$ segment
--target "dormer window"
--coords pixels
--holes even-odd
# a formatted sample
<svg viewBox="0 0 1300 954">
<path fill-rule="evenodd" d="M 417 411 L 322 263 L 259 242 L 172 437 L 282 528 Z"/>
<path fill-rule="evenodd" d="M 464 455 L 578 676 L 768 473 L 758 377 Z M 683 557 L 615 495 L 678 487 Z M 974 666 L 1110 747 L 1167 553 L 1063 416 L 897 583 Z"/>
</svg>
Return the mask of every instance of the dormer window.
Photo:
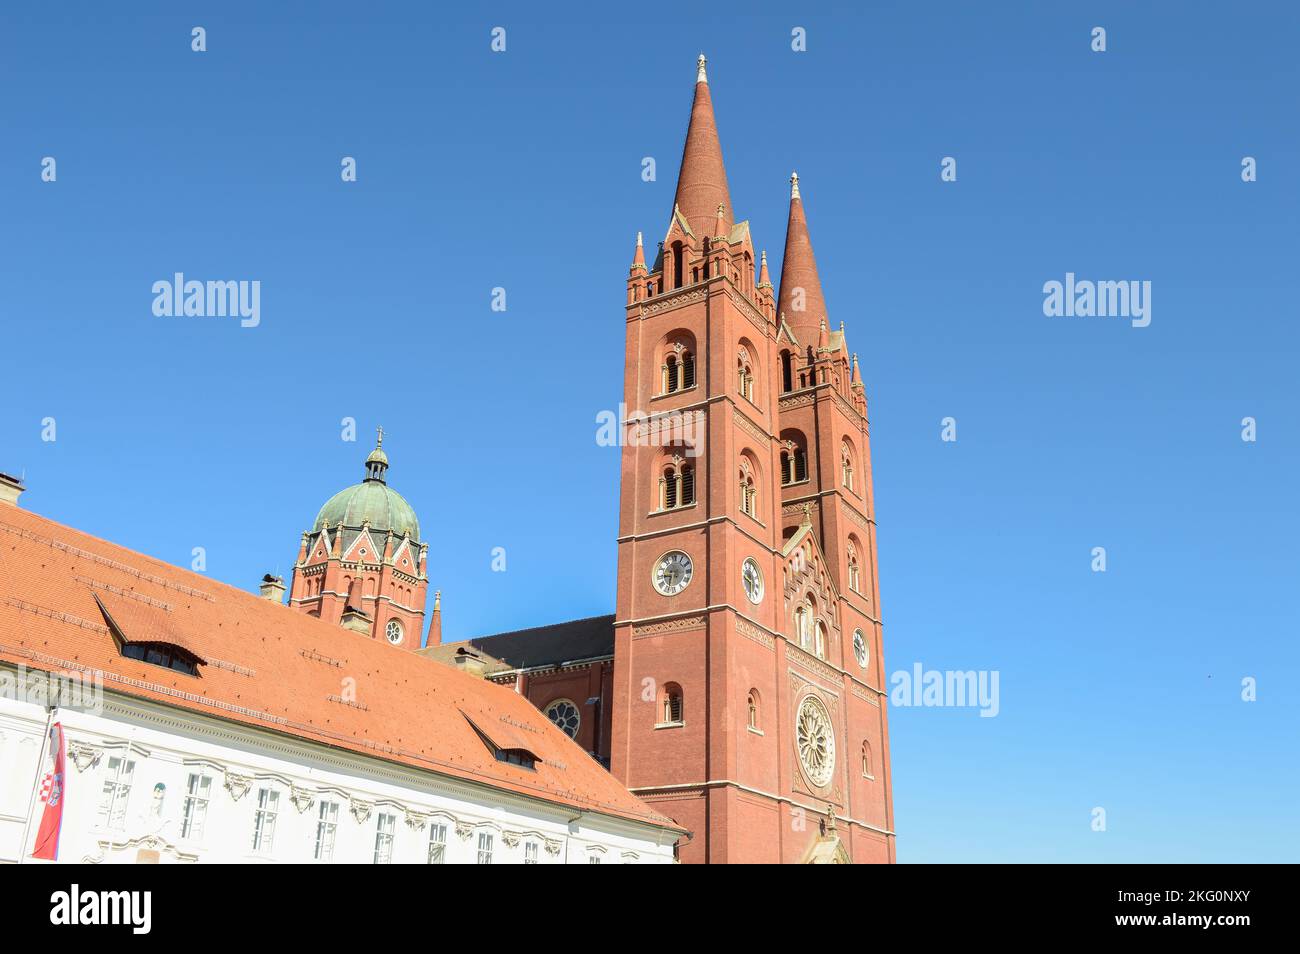
<svg viewBox="0 0 1300 954">
<path fill-rule="evenodd" d="M 122 646 L 122 656 L 193 676 L 198 676 L 198 658 L 178 647 L 160 643 L 128 643 Z"/>
<path fill-rule="evenodd" d="M 498 761 L 521 766 L 531 770 L 535 769 L 536 756 L 530 751 L 523 749 L 496 749 L 495 756 Z"/>
</svg>

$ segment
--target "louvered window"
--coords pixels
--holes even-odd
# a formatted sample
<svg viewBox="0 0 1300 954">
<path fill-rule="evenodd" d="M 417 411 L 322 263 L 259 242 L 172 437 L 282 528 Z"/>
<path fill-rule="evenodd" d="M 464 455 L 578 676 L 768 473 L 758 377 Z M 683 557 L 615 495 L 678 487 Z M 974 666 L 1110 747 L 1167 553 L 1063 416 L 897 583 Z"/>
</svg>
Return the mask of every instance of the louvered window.
<svg viewBox="0 0 1300 954">
<path fill-rule="evenodd" d="M 694 491 L 694 473 L 692 467 L 687 466 L 682 468 L 681 479 L 681 505 L 685 506 L 695 502 Z"/>
</svg>

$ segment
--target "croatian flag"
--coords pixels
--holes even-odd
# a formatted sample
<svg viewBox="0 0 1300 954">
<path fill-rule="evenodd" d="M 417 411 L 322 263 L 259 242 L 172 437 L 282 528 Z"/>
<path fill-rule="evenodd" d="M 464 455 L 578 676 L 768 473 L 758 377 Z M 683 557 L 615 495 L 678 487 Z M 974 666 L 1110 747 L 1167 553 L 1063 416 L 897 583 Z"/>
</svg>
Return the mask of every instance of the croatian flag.
<svg viewBox="0 0 1300 954">
<path fill-rule="evenodd" d="M 55 723 L 50 729 L 48 770 L 42 781 L 40 797 L 45 806 L 32 854 L 33 858 L 53 861 L 57 859 L 65 790 L 65 765 L 64 738 L 61 723 Z"/>
</svg>

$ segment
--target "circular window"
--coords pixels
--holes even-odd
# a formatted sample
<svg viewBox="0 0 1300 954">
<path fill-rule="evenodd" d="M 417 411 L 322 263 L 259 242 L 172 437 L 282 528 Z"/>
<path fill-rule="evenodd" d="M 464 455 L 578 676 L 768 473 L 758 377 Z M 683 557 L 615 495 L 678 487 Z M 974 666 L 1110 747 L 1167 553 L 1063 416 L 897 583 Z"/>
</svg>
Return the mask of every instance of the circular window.
<svg viewBox="0 0 1300 954">
<path fill-rule="evenodd" d="M 396 619 L 390 619 L 385 626 L 385 634 L 388 641 L 394 645 L 398 645 L 403 641 L 404 635 L 402 624 Z"/>
<path fill-rule="evenodd" d="M 570 738 L 576 738 L 580 722 L 580 715 L 574 703 L 566 699 L 561 699 L 548 704 L 543 713 Z"/>
<path fill-rule="evenodd" d="M 861 629 L 854 631 L 853 640 L 853 650 L 859 666 L 865 669 L 867 667 L 869 656 L 867 645 Z"/>
<path fill-rule="evenodd" d="M 763 578 L 757 563 L 753 558 L 747 558 L 742 565 L 742 581 L 747 598 L 754 604 L 760 603 L 763 596 Z"/>
<path fill-rule="evenodd" d="M 796 721 L 796 740 L 800 761 L 806 777 L 815 787 L 823 788 L 829 785 L 833 776 L 835 760 L 835 742 L 829 714 L 819 698 L 810 694 L 800 703 Z"/>
</svg>

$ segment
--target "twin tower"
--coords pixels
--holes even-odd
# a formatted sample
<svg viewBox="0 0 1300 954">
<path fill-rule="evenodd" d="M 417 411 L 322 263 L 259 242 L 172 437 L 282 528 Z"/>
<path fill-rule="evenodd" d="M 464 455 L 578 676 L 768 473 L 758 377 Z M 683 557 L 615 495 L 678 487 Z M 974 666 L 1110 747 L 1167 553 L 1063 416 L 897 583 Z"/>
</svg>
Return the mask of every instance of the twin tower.
<svg viewBox="0 0 1300 954">
<path fill-rule="evenodd" d="M 695 833 L 681 859 L 715 862 L 894 861 L 894 837 L 868 425 L 863 384 L 842 327 L 831 330 L 797 178 L 792 175 L 788 225 L 779 290 L 773 290 L 764 253 L 756 254 L 748 223 L 734 215 L 703 55 L 667 234 L 650 263 L 639 237 L 626 287 L 625 407 L 641 409 L 627 422 L 622 459 L 610 770 L 634 792 Z"/>
<path fill-rule="evenodd" d="M 648 262 L 639 236 L 626 284 L 625 407 L 640 409 L 626 423 L 623 437 L 616 607 L 611 643 L 585 663 L 613 669 L 584 710 L 610 729 L 585 742 L 623 784 L 694 834 L 678 851 L 683 862 L 893 862 L 895 852 L 869 434 L 863 385 L 841 325 L 831 330 L 797 179 L 792 175 L 788 226 L 779 289 L 774 291 L 764 253 L 756 254 L 748 223 L 735 219 L 702 55 L 671 218 L 654 260 Z M 290 602 L 295 608 L 402 647 L 419 649 L 427 586 L 427 549 L 413 510 L 386 482 L 382 434 L 361 482 L 330 498 L 301 542 Z M 530 699 L 550 714 L 555 690 L 539 675 L 528 677 Z M 556 645 L 555 673 L 577 667 L 567 647 Z M 436 599 L 427 642 L 435 647 L 442 637 Z"/>
</svg>

